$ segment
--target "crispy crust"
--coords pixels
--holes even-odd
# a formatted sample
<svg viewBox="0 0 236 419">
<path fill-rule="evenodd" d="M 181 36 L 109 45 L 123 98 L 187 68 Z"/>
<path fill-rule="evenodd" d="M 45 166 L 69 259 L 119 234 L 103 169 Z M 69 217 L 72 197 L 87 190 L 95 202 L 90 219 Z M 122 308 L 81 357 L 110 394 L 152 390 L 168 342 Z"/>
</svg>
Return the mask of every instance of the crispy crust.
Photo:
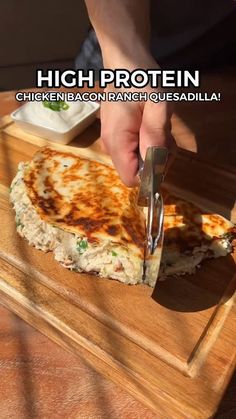
<svg viewBox="0 0 236 419">
<path fill-rule="evenodd" d="M 73 233 L 86 236 L 91 243 L 107 239 L 127 247 L 131 247 L 142 259 L 145 235 L 145 219 L 142 209 L 137 206 L 137 188 L 130 189 L 123 184 L 113 168 L 100 163 L 76 156 L 72 154 L 59 152 L 48 148 L 44 148 L 36 153 L 24 174 L 24 180 L 31 202 L 41 218 L 45 221 Z"/>
<path fill-rule="evenodd" d="M 76 239 L 86 238 L 89 244 L 89 251 L 101 249 L 101 257 L 94 257 L 93 261 L 100 265 L 95 268 L 100 276 L 107 276 L 128 283 L 142 282 L 142 265 L 144 256 L 145 240 L 145 217 L 142 209 L 137 204 L 137 188 L 130 189 L 124 186 L 114 169 L 106 165 L 67 153 L 58 152 L 48 148 L 44 148 L 37 152 L 32 161 L 19 167 L 19 171 L 12 183 L 13 188 L 11 197 L 16 213 L 16 220 L 21 221 L 17 228 L 20 234 L 28 239 L 30 243 L 45 251 L 50 250 L 55 251 L 55 257 L 69 269 L 74 269 L 78 254 L 74 255 L 75 242 L 72 250 L 62 244 L 62 235 L 66 235 L 67 242 Z M 233 224 L 219 215 L 207 213 L 191 203 L 169 194 L 164 189 L 163 194 L 165 205 L 164 229 L 165 235 L 163 251 L 159 275 L 160 279 L 174 275 L 182 275 L 186 273 L 193 273 L 202 260 L 207 258 L 223 256 L 231 251 L 230 240 L 224 236 L 229 232 L 235 233 Z M 145 282 L 154 287 L 156 280 L 156 263 L 159 256 L 157 252 L 147 260 L 148 272 Z M 88 262 L 85 270 L 82 257 L 80 270 L 93 271 Z M 116 256 L 116 248 L 119 248 L 119 261 L 112 258 L 112 249 Z M 39 224 L 37 238 L 32 229 L 35 224 Z M 114 270 L 108 272 L 104 267 L 109 267 Z M 22 187 L 23 195 L 18 193 Z M 119 271 L 126 266 L 125 272 Z M 54 238 L 54 229 L 57 234 Z M 90 255 L 84 252 L 84 256 Z"/>
<path fill-rule="evenodd" d="M 199 208 L 195 205 L 180 198 L 169 194 L 167 191 L 163 191 L 165 204 L 164 230 L 165 234 L 164 245 L 167 247 L 174 247 L 178 248 L 179 252 L 182 253 L 203 245 L 209 245 L 211 242 L 220 238 L 225 234 L 233 230 L 233 224 L 229 221 L 217 214 L 212 214 Z"/>
</svg>

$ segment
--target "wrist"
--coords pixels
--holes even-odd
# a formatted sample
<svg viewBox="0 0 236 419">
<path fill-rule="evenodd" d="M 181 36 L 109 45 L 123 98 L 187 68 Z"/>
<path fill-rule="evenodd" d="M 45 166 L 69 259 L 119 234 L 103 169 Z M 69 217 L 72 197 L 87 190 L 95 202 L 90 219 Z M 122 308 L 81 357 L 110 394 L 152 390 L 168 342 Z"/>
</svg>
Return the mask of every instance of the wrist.
<svg viewBox="0 0 236 419">
<path fill-rule="evenodd" d="M 158 67 L 157 63 L 152 56 L 147 45 L 139 37 L 132 35 L 134 36 L 129 36 L 128 43 L 126 38 L 124 41 L 120 39 L 119 42 L 115 42 L 108 40 L 103 39 L 100 45 L 102 50 L 103 62 L 104 68 L 114 69 L 126 69 L 130 71 L 139 68 L 145 69 Z"/>
</svg>

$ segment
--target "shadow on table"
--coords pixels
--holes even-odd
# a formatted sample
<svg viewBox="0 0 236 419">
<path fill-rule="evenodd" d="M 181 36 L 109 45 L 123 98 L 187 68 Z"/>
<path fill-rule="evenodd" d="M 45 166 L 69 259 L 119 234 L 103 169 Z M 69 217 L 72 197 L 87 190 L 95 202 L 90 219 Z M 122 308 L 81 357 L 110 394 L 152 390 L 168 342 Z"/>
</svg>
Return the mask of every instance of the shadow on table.
<svg viewBox="0 0 236 419">
<path fill-rule="evenodd" d="M 180 277 L 167 279 L 164 281 L 158 281 L 152 295 L 152 297 L 155 301 L 171 310 L 182 312 L 194 312 L 204 310 L 217 305 L 220 301 L 223 295 L 226 301 L 232 296 L 235 290 L 236 281 L 235 272 L 235 262 L 231 254 L 223 258 L 215 259 L 203 262 L 204 267 L 200 268 L 194 275 L 188 275 Z"/>
<path fill-rule="evenodd" d="M 213 419 L 235 419 L 236 415 L 236 401 L 235 397 L 236 393 L 236 373 L 234 373 L 230 382 L 228 386 L 225 394 L 220 404 L 216 414 Z"/>
</svg>

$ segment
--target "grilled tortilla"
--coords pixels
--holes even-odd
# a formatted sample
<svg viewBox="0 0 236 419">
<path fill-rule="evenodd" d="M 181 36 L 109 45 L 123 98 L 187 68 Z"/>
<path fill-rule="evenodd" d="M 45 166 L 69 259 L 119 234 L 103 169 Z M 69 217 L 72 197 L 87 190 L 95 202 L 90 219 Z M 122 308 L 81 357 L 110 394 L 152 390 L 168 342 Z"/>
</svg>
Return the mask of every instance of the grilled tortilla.
<svg viewBox="0 0 236 419">
<path fill-rule="evenodd" d="M 59 152 L 45 147 L 37 152 L 30 163 L 20 163 L 18 172 L 11 185 L 11 200 L 14 205 L 18 233 L 37 248 L 46 251 L 53 251 L 56 259 L 66 267 L 77 272 L 93 272 L 102 277 L 108 277 L 130 284 L 143 283 L 143 268 L 145 233 L 145 216 L 141 208 L 137 206 L 137 189 L 124 186 L 114 168 L 68 153 Z M 206 213 L 192 204 L 170 195 L 164 191 L 165 211 L 164 227 L 165 237 L 160 273 L 160 278 L 187 273 L 193 273 L 203 259 L 227 254 L 232 249 L 226 234 L 233 230 L 232 224 L 220 216 Z M 156 274 L 150 259 L 148 274 L 145 282 L 154 287 L 156 280 Z"/>
<path fill-rule="evenodd" d="M 163 191 L 164 203 L 164 242 L 161 262 L 159 274 L 159 279 L 164 279 L 170 276 L 177 276 L 185 274 L 193 274 L 204 259 L 215 258 L 226 255 L 232 251 L 232 247 L 231 243 L 236 236 L 234 225 L 229 221 L 219 215 L 210 213 L 199 208 L 195 205 L 171 194 L 165 190 Z M 151 259 L 148 267 L 150 272 L 145 281 L 150 285 L 155 286 L 155 274 L 152 270 Z"/>
<path fill-rule="evenodd" d="M 136 204 L 137 190 L 129 188 L 123 185 L 114 168 L 106 165 L 67 153 L 58 152 L 48 148 L 44 148 L 35 154 L 34 159 L 29 163 L 20 165 L 18 174 L 12 185 L 11 197 L 15 207 L 18 226 L 18 232 L 28 239 L 30 243 L 39 249 L 46 251 L 53 250 L 56 258 L 65 266 L 76 271 L 97 272 L 100 276 L 114 278 L 126 283 L 137 283 L 142 281 L 142 275 L 144 251 L 145 221 L 144 214 Z"/>
</svg>

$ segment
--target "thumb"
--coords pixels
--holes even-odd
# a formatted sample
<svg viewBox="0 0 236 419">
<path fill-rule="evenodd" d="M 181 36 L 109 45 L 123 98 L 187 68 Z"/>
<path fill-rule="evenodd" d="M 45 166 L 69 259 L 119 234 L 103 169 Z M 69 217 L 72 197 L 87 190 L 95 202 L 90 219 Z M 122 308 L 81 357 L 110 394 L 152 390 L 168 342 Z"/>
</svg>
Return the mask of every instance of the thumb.
<svg viewBox="0 0 236 419">
<path fill-rule="evenodd" d="M 144 110 L 140 129 L 140 133 L 139 148 L 140 154 L 143 160 L 145 159 L 146 151 L 149 146 L 157 146 L 164 147 L 168 148 L 169 152 L 174 155 L 176 154 L 176 143 L 171 133 L 171 128 L 170 113 L 168 110 L 166 103 L 154 103 L 146 104 Z"/>
</svg>

